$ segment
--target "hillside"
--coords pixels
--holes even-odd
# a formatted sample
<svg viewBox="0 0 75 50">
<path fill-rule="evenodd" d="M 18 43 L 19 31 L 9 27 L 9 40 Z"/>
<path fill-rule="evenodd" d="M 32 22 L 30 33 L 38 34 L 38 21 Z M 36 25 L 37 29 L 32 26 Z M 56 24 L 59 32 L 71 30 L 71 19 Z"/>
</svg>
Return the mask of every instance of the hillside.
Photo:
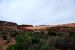
<svg viewBox="0 0 75 50">
<path fill-rule="evenodd" d="M 5 21 L 0 21 L 0 50 L 6 50 L 7 47 L 8 49 L 12 50 L 11 46 L 12 47 L 13 44 L 14 46 L 14 47 L 13 46 L 14 50 L 17 50 L 15 48 L 14 49 L 15 45 L 17 45 L 15 46 L 19 48 L 16 48 L 19 50 L 20 49 L 21 50 L 26 49 L 24 50 L 28 50 L 29 47 L 30 48 L 33 50 L 36 50 L 36 47 L 38 50 L 42 49 L 40 50 L 45 50 L 43 49 L 47 50 L 52 49 L 50 50 L 54 49 L 53 50 L 57 49 L 60 50 L 64 50 L 64 49 L 66 46 L 66 50 L 71 49 L 69 50 L 75 49 L 74 47 L 75 47 L 74 41 L 75 43 L 74 38 L 75 40 L 74 36 L 75 38 L 75 23 L 64 24 L 56 25 L 40 25 L 36 26 L 30 25 L 18 25 L 17 23 Z M 60 41 L 64 44 L 58 43 L 62 45 L 59 45 L 57 44 L 59 40 L 60 43 Z M 66 43 L 66 39 L 67 41 L 68 39 L 72 41 L 68 41 L 68 43 Z M 52 42 L 52 40 L 55 40 L 56 42 Z M 56 43 L 58 47 L 55 46 L 55 43 Z M 22 45 L 19 45 L 19 41 L 20 43 Z M 69 45 L 74 45 L 72 47 Z M 52 48 L 52 44 L 54 44 L 53 46 Z M 62 42 L 63 40 L 64 42 L 65 43 Z M 45 41 L 45 46 L 44 44 Z M 27 47 L 27 48 L 23 48 L 26 47 Z M 42 38 L 42 42 L 41 40 Z M 24 47 L 22 47 L 23 45 Z M 63 47 L 64 45 L 65 47 Z M 70 43 L 72 44 L 69 44 Z"/>
<path fill-rule="evenodd" d="M 62 24 L 63 26 L 74 27 L 75 27 L 75 23 L 71 23 L 67 24 Z"/>
<path fill-rule="evenodd" d="M 54 31 L 56 30 L 59 30 L 60 31 L 62 30 L 62 31 L 67 31 L 67 30 L 65 30 L 64 28 L 75 28 L 75 23 L 69 23 L 69 24 L 60 24 L 60 25 L 38 25 L 38 26 L 32 26 L 32 25 L 18 25 L 18 27 L 17 28 L 25 31 L 48 31 L 49 28 L 53 29 Z M 54 29 L 56 29 L 54 30 Z M 75 31 L 75 30 L 74 31 Z"/>
<path fill-rule="evenodd" d="M 17 31 L 17 24 L 12 22 L 2 21 L 0 21 L 0 50 L 5 50 L 5 48 L 9 45 L 7 44 L 11 44 L 9 43 L 15 40 L 12 40 L 15 38 L 12 38 L 14 33 L 18 32 Z"/>
</svg>

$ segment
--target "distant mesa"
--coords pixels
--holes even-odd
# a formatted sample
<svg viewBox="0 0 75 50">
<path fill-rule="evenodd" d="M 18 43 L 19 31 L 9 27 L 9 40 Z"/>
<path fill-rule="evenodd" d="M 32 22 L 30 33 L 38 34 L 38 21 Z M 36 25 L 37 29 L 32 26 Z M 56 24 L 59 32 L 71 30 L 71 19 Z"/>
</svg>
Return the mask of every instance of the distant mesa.
<svg viewBox="0 0 75 50">
<path fill-rule="evenodd" d="M 17 31 L 17 24 L 13 22 L 4 21 L 0 21 L 0 33 L 4 33 L 8 32 L 9 33 Z"/>
<path fill-rule="evenodd" d="M 13 26 L 18 25 L 16 23 L 12 22 L 4 21 L 0 21 L 0 24 L 11 25 Z"/>
<path fill-rule="evenodd" d="M 33 27 L 33 25 L 17 25 L 22 27 L 24 26 L 25 27 Z"/>
<path fill-rule="evenodd" d="M 67 24 L 62 24 L 63 26 L 74 27 L 75 27 L 75 23 L 71 23 Z"/>
<path fill-rule="evenodd" d="M 56 27 L 54 28 L 59 27 L 66 27 L 64 26 L 69 27 L 75 27 L 75 23 L 64 24 L 56 25 L 37 25 L 39 26 L 28 25 L 24 24 L 26 25 L 18 25 L 17 23 L 5 21 L 0 21 L 0 31 L 1 29 L 6 30 L 13 30 L 11 31 L 15 30 L 13 31 L 17 30 L 30 31 L 35 31 L 36 30 L 41 31 L 48 30 L 48 28 L 52 27 Z"/>
</svg>

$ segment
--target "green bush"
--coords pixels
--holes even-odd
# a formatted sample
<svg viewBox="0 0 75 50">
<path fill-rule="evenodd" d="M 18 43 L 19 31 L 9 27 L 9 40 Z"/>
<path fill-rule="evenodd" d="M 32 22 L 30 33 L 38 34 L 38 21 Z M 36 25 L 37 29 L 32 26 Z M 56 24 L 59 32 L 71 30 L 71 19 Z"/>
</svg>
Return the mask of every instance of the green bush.
<svg viewBox="0 0 75 50">
<path fill-rule="evenodd" d="M 40 33 L 33 32 L 35 33 L 29 32 L 23 32 L 19 34 L 16 38 L 16 44 L 11 46 L 6 49 L 9 50 L 53 50 L 57 49 L 62 50 L 70 50 L 68 49 L 73 50 L 75 50 L 75 37 L 74 32 L 71 32 L 69 33 L 73 35 L 66 35 L 62 36 L 61 32 L 62 33 L 61 31 L 60 35 L 61 33 L 60 37 L 57 32 L 53 31 L 54 32 L 49 32 L 49 34 L 44 34 L 40 32 Z"/>
<path fill-rule="evenodd" d="M 16 40 L 16 44 L 6 49 L 9 50 L 36 50 L 36 49 L 40 50 L 44 50 L 49 49 L 48 43 L 47 42 L 44 36 L 40 33 L 34 33 L 26 32 L 22 32 L 21 34 L 17 36 Z"/>
</svg>

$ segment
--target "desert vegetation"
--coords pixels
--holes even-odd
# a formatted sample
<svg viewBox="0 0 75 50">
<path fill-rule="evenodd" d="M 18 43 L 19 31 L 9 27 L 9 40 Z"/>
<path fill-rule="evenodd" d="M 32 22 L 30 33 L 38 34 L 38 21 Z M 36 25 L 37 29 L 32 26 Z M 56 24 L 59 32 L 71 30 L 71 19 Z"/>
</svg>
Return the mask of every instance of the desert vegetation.
<svg viewBox="0 0 75 50">
<path fill-rule="evenodd" d="M 75 25 L 70 24 L 72 25 L 67 24 L 69 25 L 64 25 L 50 26 L 52 27 L 46 26 L 47 27 L 43 26 L 39 26 L 25 25 L 20 25 L 20 26 L 15 23 L 10 22 L 0 21 L 0 50 L 75 50 Z"/>
<path fill-rule="evenodd" d="M 45 31 L 41 32 L 43 31 L 37 32 L 22 32 L 17 36 L 16 37 L 16 43 L 14 45 L 10 45 L 7 49 L 8 50 L 75 50 L 75 32 L 74 31 L 68 32 L 58 30 L 60 31 L 53 31 L 56 29 L 58 28 L 49 28 L 48 33 L 43 32 Z M 67 28 L 69 27 L 65 27 L 62 29 L 69 30 L 74 30 L 75 28 L 69 28 L 71 27 Z M 51 29 L 52 29 L 52 30 L 51 31 Z M 53 30 L 53 29 L 54 29 L 54 30 Z"/>
</svg>

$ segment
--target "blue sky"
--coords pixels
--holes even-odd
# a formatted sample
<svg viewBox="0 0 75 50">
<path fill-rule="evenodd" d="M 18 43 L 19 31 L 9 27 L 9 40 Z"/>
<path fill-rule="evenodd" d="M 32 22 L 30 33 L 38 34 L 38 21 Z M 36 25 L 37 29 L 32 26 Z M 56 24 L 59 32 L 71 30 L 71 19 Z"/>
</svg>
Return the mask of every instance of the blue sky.
<svg viewBox="0 0 75 50">
<path fill-rule="evenodd" d="M 42 24 L 60 24 L 67 23 L 71 23 L 75 22 L 75 0 L 0 0 L 0 20 L 11 21 L 11 22 L 15 22 L 19 24 L 31 24 L 35 25 Z"/>
</svg>

